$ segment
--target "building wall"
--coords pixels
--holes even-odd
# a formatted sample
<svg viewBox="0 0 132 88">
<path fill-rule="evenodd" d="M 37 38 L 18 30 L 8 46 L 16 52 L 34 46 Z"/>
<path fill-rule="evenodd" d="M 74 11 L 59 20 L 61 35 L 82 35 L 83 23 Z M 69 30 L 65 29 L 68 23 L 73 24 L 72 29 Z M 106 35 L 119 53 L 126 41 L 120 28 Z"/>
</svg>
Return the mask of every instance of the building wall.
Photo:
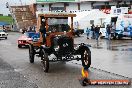
<svg viewBox="0 0 132 88">
<path fill-rule="evenodd" d="M 30 5 L 29 6 L 30 10 L 33 14 L 34 16 L 36 13 L 36 4 L 32 4 Z"/>
<path fill-rule="evenodd" d="M 49 4 L 37 4 L 37 11 L 41 11 L 41 10 L 45 11 L 49 11 Z M 44 7 L 41 6 L 44 5 Z"/>
<path fill-rule="evenodd" d="M 84 2 L 80 4 L 80 10 L 91 10 L 92 9 L 91 6 L 91 2 L 85 2 L 84 4 Z"/>
<path fill-rule="evenodd" d="M 66 7 L 66 11 L 73 11 L 78 10 L 78 3 L 68 3 Z M 80 3 L 80 10 L 90 10 L 91 8 L 91 3 L 89 2 L 85 2 L 87 3 Z M 37 4 L 37 11 L 41 11 L 43 8 L 43 11 L 49 11 L 49 4 L 44 4 L 44 7 L 42 7 L 42 4 Z M 64 7 L 64 3 L 55 3 L 50 6 L 52 7 Z"/>
<path fill-rule="evenodd" d="M 64 7 L 64 3 L 55 3 L 50 6 L 52 7 Z"/>
<path fill-rule="evenodd" d="M 97 2 L 99 3 L 94 3 L 94 7 L 96 5 L 104 5 L 106 3 L 102 2 Z"/>
<path fill-rule="evenodd" d="M 117 2 L 109 2 L 109 5 L 117 5 Z M 127 1 L 126 4 L 130 4 L 131 3 Z M 124 2 L 119 3 L 122 4 L 124 4 Z"/>
<path fill-rule="evenodd" d="M 69 3 L 66 7 L 66 11 L 77 10 L 78 10 L 78 4 L 76 3 Z M 43 11 L 49 11 L 49 4 L 44 4 L 44 7 L 42 7 L 42 4 L 37 4 L 37 11 L 41 11 L 43 8 Z M 50 7 L 64 7 L 64 3 L 55 3 L 50 5 L 52 6 Z"/>
<path fill-rule="evenodd" d="M 66 6 L 66 11 L 73 11 L 78 10 L 78 3 L 68 3 Z M 81 2 L 80 5 L 80 10 L 91 10 L 92 9 L 91 4 L 91 2 Z M 41 11 L 42 8 L 44 12 L 45 11 L 49 11 L 49 4 L 48 3 L 46 4 L 45 2 L 44 7 L 42 7 L 42 3 L 37 5 L 37 10 Z M 52 2 L 51 7 L 64 7 L 64 3 L 53 3 Z M 92 5 L 94 6 L 98 6 L 105 5 L 105 3 L 103 2 L 97 2 Z M 117 2 L 109 2 L 109 5 L 117 5 Z M 123 4 L 125 2 L 122 2 L 119 4 Z M 125 3 L 130 4 L 130 2 L 127 2 Z"/>
<path fill-rule="evenodd" d="M 69 6 L 66 7 L 66 11 L 71 11 L 78 10 L 78 4 L 76 3 L 69 3 Z"/>
<path fill-rule="evenodd" d="M 44 11 L 49 11 L 49 6 L 50 5 L 46 4 L 44 6 Z"/>
</svg>

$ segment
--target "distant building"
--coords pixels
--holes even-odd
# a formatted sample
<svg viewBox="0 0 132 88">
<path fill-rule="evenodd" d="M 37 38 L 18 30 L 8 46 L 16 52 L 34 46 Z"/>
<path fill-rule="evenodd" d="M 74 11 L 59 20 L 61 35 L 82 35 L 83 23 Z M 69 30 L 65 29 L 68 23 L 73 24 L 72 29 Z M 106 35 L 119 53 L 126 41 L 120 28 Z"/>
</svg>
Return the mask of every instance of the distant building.
<svg viewBox="0 0 132 88">
<path fill-rule="evenodd" d="M 36 0 L 36 4 L 35 2 L 32 6 L 31 4 L 32 8 L 32 12 L 33 11 L 35 15 L 35 12 L 39 12 L 50 11 L 63 11 L 74 12 L 79 10 L 82 11 L 94 9 L 99 9 L 106 13 L 110 13 L 111 7 L 111 6 L 122 7 L 128 7 L 129 9 L 129 11 L 132 7 L 132 1 L 128 0 L 118 0 L 120 1 L 114 0 Z"/>
<path fill-rule="evenodd" d="M 111 6 L 113 6 L 117 7 L 116 12 L 120 13 L 122 12 L 120 7 L 128 7 L 123 10 L 127 13 L 132 13 L 131 9 L 132 7 L 132 1 L 122 0 L 118 1 L 116 0 L 110 1 L 112 0 L 30 0 L 28 1 L 30 5 L 26 5 L 26 3 L 20 2 L 21 1 L 23 0 L 21 0 L 19 1 L 19 5 L 15 3 L 14 4 L 13 6 L 11 3 L 11 5 L 7 3 L 3 6 L 4 8 L 7 7 L 8 11 L 6 12 L 10 11 L 12 13 L 10 13 L 14 20 L 15 24 L 16 25 L 18 30 L 25 27 L 27 28 L 28 26 L 35 25 L 37 23 L 36 20 L 36 14 L 47 11 L 64 11 L 73 13 L 78 11 L 82 12 L 83 11 L 89 11 L 93 9 L 99 9 L 99 10 L 104 12 L 105 13 L 109 14 L 111 11 L 115 12 L 115 9 Z M 9 14 L 8 12 L 7 16 Z"/>
</svg>

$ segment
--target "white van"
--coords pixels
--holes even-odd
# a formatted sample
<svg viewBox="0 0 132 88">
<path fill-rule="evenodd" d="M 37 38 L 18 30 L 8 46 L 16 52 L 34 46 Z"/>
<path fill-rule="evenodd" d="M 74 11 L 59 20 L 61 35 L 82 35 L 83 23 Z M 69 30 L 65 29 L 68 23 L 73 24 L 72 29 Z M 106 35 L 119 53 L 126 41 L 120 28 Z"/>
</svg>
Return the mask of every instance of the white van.
<svg viewBox="0 0 132 88">
<path fill-rule="evenodd" d="M 100 32 L 101 32 L 103 37 L 107 38 L 107 35 L 106 28 L 108 24 L 111 24 L 112 26 L 113 31 L 111 33 L 113 38 L 116 38 L 121 39 L 123 37 L 132 37 L 132 14 L 123 14 L 119 15 L 110 15 L 105 19 L 103 25 L 104 23 L 104 28 L 101 28 Z"/>
</svg>

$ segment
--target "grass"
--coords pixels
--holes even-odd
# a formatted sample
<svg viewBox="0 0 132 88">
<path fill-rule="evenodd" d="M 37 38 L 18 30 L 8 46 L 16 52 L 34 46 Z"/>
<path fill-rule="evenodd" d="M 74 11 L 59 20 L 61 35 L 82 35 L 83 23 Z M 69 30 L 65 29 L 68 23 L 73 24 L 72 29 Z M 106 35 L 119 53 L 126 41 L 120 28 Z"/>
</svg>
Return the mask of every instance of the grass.
<svg viewBox="0 0 132 88">
<path fill-rule="evenodd" d="M 0 16 L 0 21 L 7 22 L 10 24 L 14 21 L 13 20 L 11 16 Z"/>
</svg>

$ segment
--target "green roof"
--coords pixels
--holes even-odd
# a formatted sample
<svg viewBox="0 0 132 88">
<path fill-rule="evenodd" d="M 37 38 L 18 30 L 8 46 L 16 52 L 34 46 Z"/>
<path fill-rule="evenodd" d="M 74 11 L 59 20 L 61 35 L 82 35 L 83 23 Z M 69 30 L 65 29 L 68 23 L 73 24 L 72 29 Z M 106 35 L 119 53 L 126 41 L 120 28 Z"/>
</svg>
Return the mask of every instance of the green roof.
<svg viewBox="0 0 132 88">
<path fill-rule="evenodd" d="M 13 20 L 12 17 L 8 16 L 0 16 L 0 21 L 2 22 L 6 22 L 10 24 L 14 21 Z"/>
</svg>

